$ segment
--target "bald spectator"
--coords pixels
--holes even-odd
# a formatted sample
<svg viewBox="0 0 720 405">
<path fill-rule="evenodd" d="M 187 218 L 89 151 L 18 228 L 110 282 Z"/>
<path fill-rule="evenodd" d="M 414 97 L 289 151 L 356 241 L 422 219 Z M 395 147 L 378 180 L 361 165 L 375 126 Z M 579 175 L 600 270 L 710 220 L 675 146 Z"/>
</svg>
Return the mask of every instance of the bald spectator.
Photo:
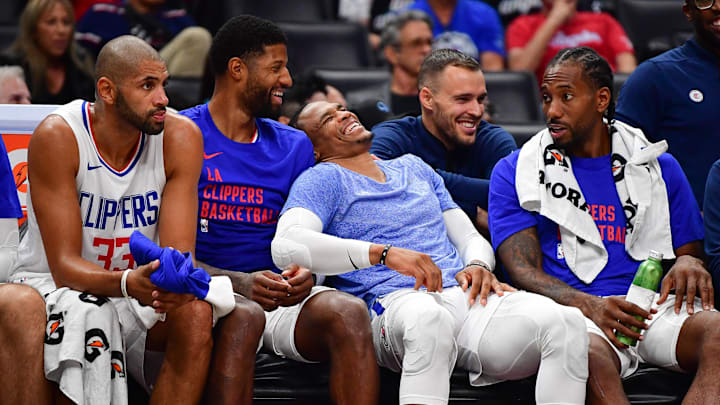
<svg viewBox="0 0 720 405">
<path fill-rule="evenodd" d="M 0 104 L 31 104 L 31 99 L 30 92 L 26 84 L 22 68 L 18 66 L 2 66 L 0 69 Z"/>
</svg>

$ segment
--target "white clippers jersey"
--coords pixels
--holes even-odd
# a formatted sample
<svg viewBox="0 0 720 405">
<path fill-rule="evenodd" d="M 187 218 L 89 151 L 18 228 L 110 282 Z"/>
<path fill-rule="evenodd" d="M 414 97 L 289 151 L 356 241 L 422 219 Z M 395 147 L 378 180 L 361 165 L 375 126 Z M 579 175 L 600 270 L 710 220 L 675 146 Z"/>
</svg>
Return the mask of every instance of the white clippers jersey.
<svg viewBox="0 0 720 405">
<path fill-rule="evenodd" d="M 79 213 L 82 221 L 82 257 L 108 270 L 116 271 L 137 267 L 129 251 L 129 237 L 134 230 L 138 230 L 154 241 L 158 241 L 157 225 L 162 193 L 166 182 L 163 155 L 163 133 L 155 135 L 141 134 L 134 156 L 125 168 L 114 168 L 104 160 L 96 147 L 90 113 L 90 103 L 82 100 L 76 100 L 57 109 L 52 113 L 62 117 L 74 132 L 79 154 L 79 164 L 76 180 Z M 49 273 L 49 268 L 37 222 L 32 205 L 32 193 L 30 190 L 27 201 L 28 230 L 19 247 L 18 259 L 10 279 L 15 280 Z"/>
</svg>

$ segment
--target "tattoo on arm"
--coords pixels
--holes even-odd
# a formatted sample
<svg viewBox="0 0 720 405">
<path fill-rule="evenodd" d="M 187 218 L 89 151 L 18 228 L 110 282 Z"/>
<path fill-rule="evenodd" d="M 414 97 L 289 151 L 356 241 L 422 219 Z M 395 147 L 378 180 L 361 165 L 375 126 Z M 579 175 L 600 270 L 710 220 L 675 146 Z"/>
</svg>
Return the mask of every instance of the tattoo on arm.
<svg viewBox="0 0 720 405">
<path fill-rule="evenodd" d="M 535 226 L 531 227 L 514 234 L 506 239 L 498 248 L 498 253 L 513 282 L 520 288 L 546 296 L 561 304 L 579 307 L 582 311 L 591 296 L 573 288 L 556 278 L 544 272 L 542 268 L 542 254 Z"/>
</svg>

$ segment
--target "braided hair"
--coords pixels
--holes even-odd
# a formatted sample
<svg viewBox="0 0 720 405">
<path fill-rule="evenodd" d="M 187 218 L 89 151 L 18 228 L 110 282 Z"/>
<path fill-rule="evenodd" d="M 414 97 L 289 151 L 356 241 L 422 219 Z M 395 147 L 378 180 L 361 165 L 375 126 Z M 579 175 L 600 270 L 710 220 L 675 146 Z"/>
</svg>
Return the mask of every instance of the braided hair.
<svg viewBox="0 0 720 405">
<path fill-rule="evenodd" d="M 613 73 L 611 68 L 607 61 L 594 50 L 588 47 L 562 48 L 548 64 L 546 69 L 565 63 L 574 63 L 582 68 L 584 75 L 589 79 L 595 89 L 599 89 L 606 86 L 610 92 L 610 102 L 604 114 L 609 124 L 613 124 L 615 112 L 615 98 L 613 84 Z"/>
</svg>

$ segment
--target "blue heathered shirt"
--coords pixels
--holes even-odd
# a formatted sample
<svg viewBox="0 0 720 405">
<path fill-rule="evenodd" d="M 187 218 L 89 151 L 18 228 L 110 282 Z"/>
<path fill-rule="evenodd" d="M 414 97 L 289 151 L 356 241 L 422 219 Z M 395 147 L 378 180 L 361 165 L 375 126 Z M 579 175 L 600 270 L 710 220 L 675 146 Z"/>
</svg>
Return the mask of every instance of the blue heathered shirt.
<svg viewBox="0 0 720 405">
<path fill-rule="evenodd" d="M 370 152 L 382 159 L 390 159 L 409 153 L 416 155 L 437 171 L 444 180 L 446 187 L 455 201 L 471 219 L 477 216 L 477 206 L 487 210 L 488 204 L 489 179 L 495 164 L 517 148 L 514 138 L 500 127 L 482 120 L 478 128 L 475 143 L 471 146 L 458 148 L 452 151 L 446 150 L 443 144 L 425 129 L 420 116 L 389 121 L 376 125 L 372 130 L 374 137 Z"/>
<path fill-rule="evenodd" d="M 269 119 L 255 119 L 260 139 L 255 143 L 239 143 L 233 141 L 220 132 L 213 121 L 206 103 L 180 112 L 195 122 L 202 132 L 204 144 L 204 164 L 198 186 L 199 200 L 199 215 L 196 246 L 196 257 L 203 262 L 222 269 L 247 272 L 265 269 L 277 270 L 272 261 L 270 245 L 276 231 L 277 219 L 293 182 L 303 171 L 314 164 L 312 144 L 304 133 Z"/>
<path fill-rule="evenodd" d="M 524 210 L 519 204 L 515 184 L 516 169 L 519 152 L 515 152 L 499 162 L 494 171 L 491 180 L 489 222 L 493 245 L 495 249 L 513 234 L 530 227 L 536 226 L 543 257 L 543 270 L 574 288 L 599 296 L 626 294 L 640 262 L 631 258 L 625 250 L 625 224 L 626 218 L 618 197 L 611 169 L 610 155 L 596 158 L 584 158 L 572 157 L 572 169 L 608 252 L 608 263 L 591 284 L 586 284 L 575 276 L 567 266 L 565 259 L 557 257 L 560 241 L 558 225 L 537 213 Z M 670 221 L 673 247 L 677 248 L 687 243 L 703 239 L 702 219 L 686 178 L 677 161 L 670 154 L 663 154 L 658 158 L 667 190 L 670 209 Z"/>
<path fill-rule="evenodd" d="M 0 218 L 21 218 L 23 215 L 19 201 L 13 173 L 9 161 L 6 149 L 2 139 L 0 136 Z"/>
<path fill-rule="evenodd" d="M 720 160 L 718 160 L 712 166 L 708 175 L 704 198 L 703 215 L 705 235 L 704 246 L 705 244 L 705 252 L 708 257 L 708 268 L 712 276 L 715 292 L 716 302 L 720 302 L 720 201 Z"/>
<path fill-rule="evenodd" d="M 430 16 L 433 22 L 433 35 L 437 36 L 445 32 L 454 31 L 465 33 L 472 39 L 480 53 L 490 51 L 505 56 L 505 47 L 503 29 L 500 19 L 496 11 L 490 6 L 481 1 L 473 0 L 458 0 L 450 22 L 447 26 L 442 25 L 427 0 L 417 0 L 407 8 L 422 10 Z"/>
<path fill-rule="evenodd" d="M 698 203 L 702 207 L 706 178 L 711 166 L 720 156 L 720 113 L 720 60 L 701 46 L 692 38 L 683 45 L 642 63 L 631 75 L 625 83 L 619 95 L 616 115 L 618 119 L 642 130 L 653 141 L 665 139 L 669 142 L 669 153 L 676 157 L 687 176 Z"/>
<path fill-rule="evenodd" d="M 333 163 L 321 163 L 303 173 L 293 185 L 283 211 L 296 207 L 301 207 L 310 210 L 322 220 L 324 233 L 340 237 L 396 246 L 428 254 L 443 272 L 443 287 L 456 286 L 455 274 L 464 268 L 462 259 L 448 237 L 442 214 L 445 210 L 457 208 L 444 186 L 441 178 L 428 166 L 415 156 L 406 155 L 396 159 L 376 162 L 386 175 L 386 183 L 381 183 Z M 404 288 L 413 288 L 415 280 L 383 265 L 375 266 L 331 277 L 329 281 L 336 288 L 364 299 L 370 308 L 377 297 Z"/>
</svg>

